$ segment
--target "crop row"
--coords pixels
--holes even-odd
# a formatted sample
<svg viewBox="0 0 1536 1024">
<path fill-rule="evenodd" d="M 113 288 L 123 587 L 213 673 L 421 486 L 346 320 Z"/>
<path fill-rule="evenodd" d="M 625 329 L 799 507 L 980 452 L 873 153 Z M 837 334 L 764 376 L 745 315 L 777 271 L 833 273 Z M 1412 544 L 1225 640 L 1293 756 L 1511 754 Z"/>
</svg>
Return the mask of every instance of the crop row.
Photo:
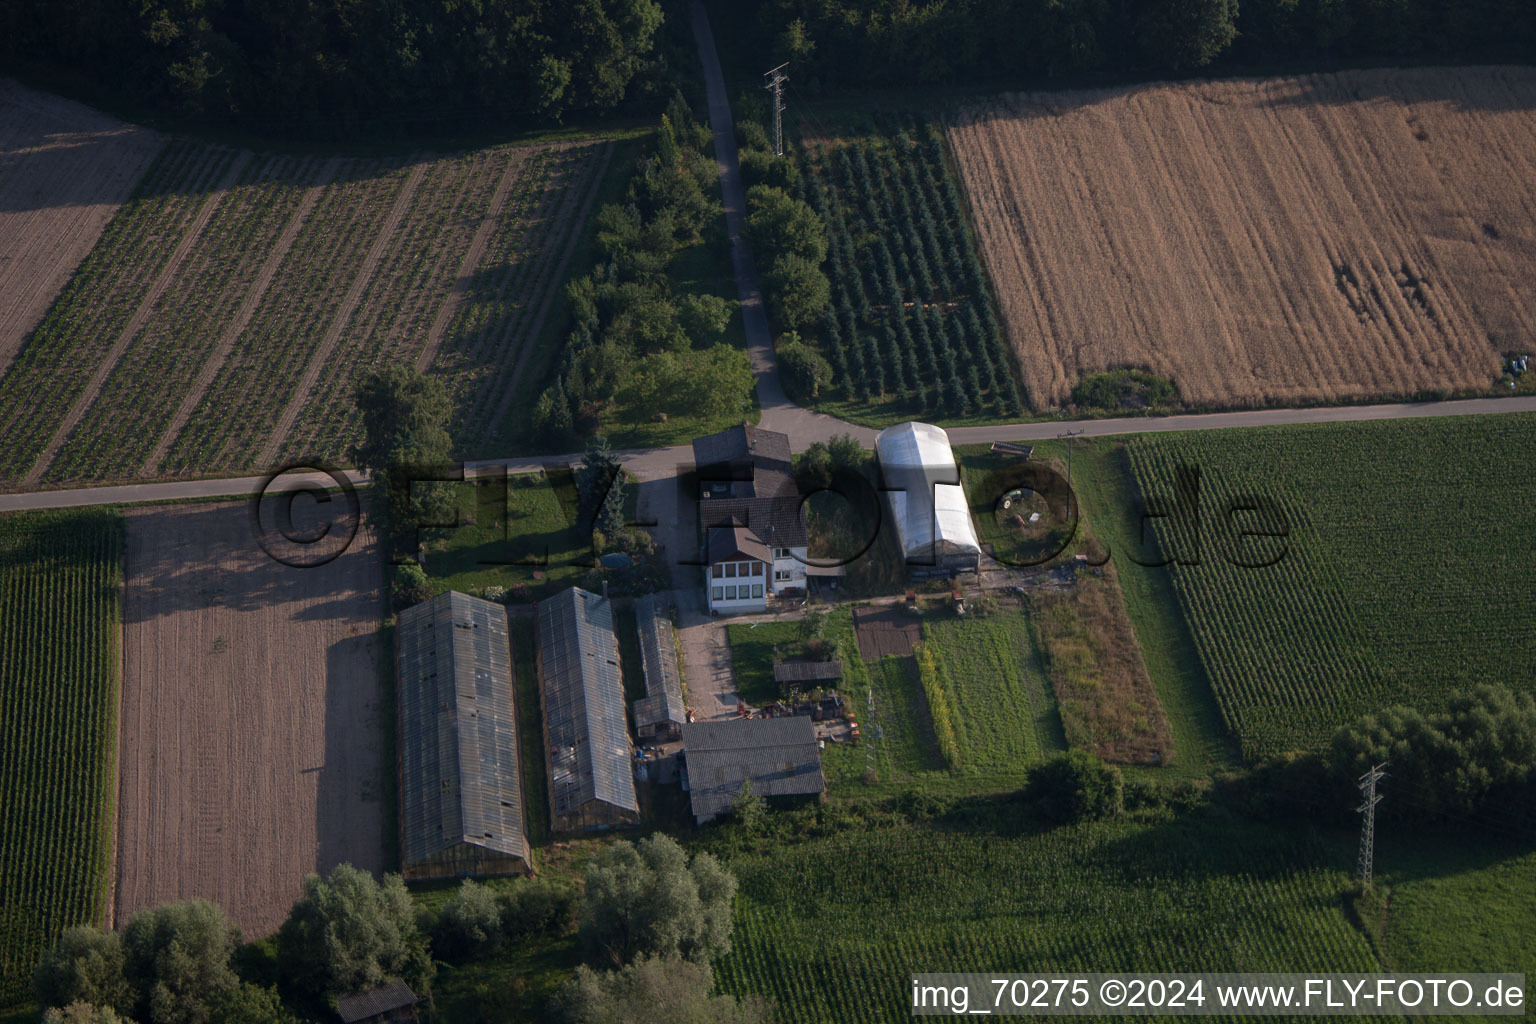
<svg viewBox="0 0 1536 1024">
<path fill-rule="evenodd" d="M 0 703 L 5 709 L 0 718 L 0 1006 L 25 996 L 40 951 L 68 926 L 102 919 L 109 858 L 116 706 L 118 594 L 122 548 L 121 520 L 113 513 L 95 512 L 15 516 L 0 520 Z"/>
<path fill-rule="evenodd" d="M 412 365 L 428 338 L 433 319 L 450 290 L 464 255 L 488 205 L 501 169 L 488 151 L 479 151 L 437 160 L 428 166 L 376 267 L 372 271 L 324 369 L 304 403 L 282 450 L 286 459 L 339 461 L 361 430 L 353 397 L 360 380 L 385 362 Z"/>
<path fill-rule="evenodd" d="M 923 648 L 930 650 L 952 684 L 956 717 L 966 763 L 975 769 L 1017 771 L 1063 747 L 1062 730 L 1054 701 L 1041 673 L 1024 616 L 1000 613 L 984 619 L 926 621 L 923 626 Z"/>
<path fill-rule="evenodd" d="M 1536 585 L 1528 568 L 1536 562 L 1536 533 L 1530 527 L 1536 492 L 1526 465 L 1533 417 L 1503 415 L 1138 437 L 1130 446 L 1131 465 L 1142 492 L 1172 510 L 1177 467 L 1199 467 L 1201 520 L 1198 539 L 1188 514 L 1153 519 L 1162 557 L 1171 557 L 1174 590 L 1222 714 L 1249 757 L 1320 746 L 1344 721 L 1400 702 L 1433 710 L 1454 690 L 1493 680 L 1530 690 L 1536 677 L 1536 650 L 1514 640 L 1509 627 L 1536 614 Z M 1258 530 L 1286 533 L 1283 538 L 1253 536 Z M 1231 507 L 1261 509 L 1228 515 Z"/>
<path fill-rule="evenodd" d="M 846 398 L 898 397 L 911 412 L 959 416 L 982 413 L 1013 414 L 1022 409 L 1015 377 L 988 294 L 987 281 L 965 218 L 962 200 L 947 168 L 942 134 L 936 126 L 909 124 L 893 135 L 864 138 L 806 152 L 803 194 L 827 225 L 832 302 L 819 327 L 818 342 L 832 367 L 835 384 Z"/>
<path fill-rule="evenodd" d="M 320 197 L 232 353 L 192 413 L 187 427 L 172 445 L 161 470 L 170 473 L 251 469 L 293 396 L 320 339 L 324 336 L 405 182 L 407 172 L 402 166 L 384 167 L 373 161 L 350 161 Z"/>
<path fill-rule="evenodd" d="M 269 252 L 297 206 L 304 178 L 313 173 L 313 163 L 283 156 L 253 163 L 244 180 L 227 194 L 187 256 L 186 261 L 156 310 L 123 354 L 88 411 L 59 452 L 46 478 L 55 481 L 135 475 L 170 423 L 181 402 L 213 352 L 224 329 L 243 302 Z"/>
<path fill-rule="evenodd" d="M 1165 970 L 1173 963 L 1188 971 L 1301 971 L 1321 962 L 1344 972 L 1380 969 L 1368 943 L 1343 914 L 1340 897 L 1349 881 L 1313 843 L 1271 830 L 1189 825 L 1185 836 L 1146 826 L 1093 825 L 1029 835 L 994 835 L 995 821 L 977 829 L 898 826 L 844 833 L 730 861 L 740 881 L 733 949 L 716 971 L 725 991 L 761 993 L 775 1000 L 781 1022 L 897 1020 L 911 1012 L 910 976 L 917 972 L 1049 972 Z"/>
<path fill-rule="evenodd" d="M 0 481 L 18 481 L 30 470 L 182 238 L 185 229 L 204 199 L 204 192 L 217 181 L 235 155 L 228 149 L 178 141 L 169 145 L 153 163 L 131 199 L 120 210 L 22 348 L 0 382 Z"/>
<path fill-rule="evenodd" d="M 602 164 L 600 144 L 557 150 L 542 162 L 535 191 L 523 193 L 515 215 L 510 209 L 494 242 L 496 257 L 486 265 L 497 270 L 497 276 L 488 276 L 485 289 L 472 291 L 448 337 L 455 342 L 452 387 L 462 390 L 467 400 L 457 403 L 455 426 L 462 435 L 476 422 L 489 427 L 524 349 L 534 343 L 535 314 L 550 290 L 561 285 L 554 277 L 562 251 L 582 225 L 578 216 L 581 201 L 595 184 L 593 180 Z"/>
</svg>

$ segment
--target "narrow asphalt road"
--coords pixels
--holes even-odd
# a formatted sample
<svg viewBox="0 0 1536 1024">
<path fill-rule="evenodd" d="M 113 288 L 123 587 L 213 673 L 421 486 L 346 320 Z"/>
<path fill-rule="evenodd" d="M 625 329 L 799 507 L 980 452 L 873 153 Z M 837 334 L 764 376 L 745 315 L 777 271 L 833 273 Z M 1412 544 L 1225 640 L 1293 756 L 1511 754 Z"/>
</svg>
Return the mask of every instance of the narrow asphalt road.
<svg viewBox="0 0 1536 1024">
<path fill-rule="evenodd" d="M 1426 418 L 1443 416 L 1536 413 L 1536 396 L 1292 409 L 1257 410 L 1156 417 L 1152 416 L 1083 420 L 1056 420 L 947 429 L 953 444 L 1049 440 L 1069 431 L 1095 436 L 1320 423 Z M 118 485 L 0 495 L 0 512 L 79 506 L 185 500 L 220 496 L 240 497 L 259 493 L 268 476 L 252 476 L 236 478 Z M 692 464 L 691 447 L 683 445 L 618 453 L 623 464 L 641 481 L 675 474 L 678 466 Z M 473 477 L 532 472 L 544 467 L 580 461 L 580 453 L 538 457 L 480 460 L 465 463 L 466 474 Z M 320 474 L 301 476 L 308 485 L 336 486 Z M 355 485 L 367 482 L 365 472 L 344 471 L 349 482 Z M 866 427 L 855 437 L 874 436 Z M 802 451 L 808 442 L 794 445 Z"/>
</svg>

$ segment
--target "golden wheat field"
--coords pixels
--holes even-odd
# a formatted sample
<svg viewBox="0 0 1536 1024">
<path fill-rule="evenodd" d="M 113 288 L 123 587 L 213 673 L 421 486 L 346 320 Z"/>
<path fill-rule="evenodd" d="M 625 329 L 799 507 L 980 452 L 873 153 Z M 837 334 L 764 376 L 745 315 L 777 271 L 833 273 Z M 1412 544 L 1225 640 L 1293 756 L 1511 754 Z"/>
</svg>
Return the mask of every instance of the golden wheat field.
<svg viewBox="0 0 1536 1024">
<path fill-rule="evenodd" d="M 1528 350 L 1536 331 L 1536 68 L 1489 67 L 1369 71 L 996 96 L 954 116 L 947 129 L 1031 404 L 1044 409 L 1063 404 L 1082 375 L 1122 365 L 1142 366 L 1174 379 L 1185 402 L 1197 406 L 1285 404 L 1489 389 L 1502 370 L 1502 353 Z"/>
</svg>

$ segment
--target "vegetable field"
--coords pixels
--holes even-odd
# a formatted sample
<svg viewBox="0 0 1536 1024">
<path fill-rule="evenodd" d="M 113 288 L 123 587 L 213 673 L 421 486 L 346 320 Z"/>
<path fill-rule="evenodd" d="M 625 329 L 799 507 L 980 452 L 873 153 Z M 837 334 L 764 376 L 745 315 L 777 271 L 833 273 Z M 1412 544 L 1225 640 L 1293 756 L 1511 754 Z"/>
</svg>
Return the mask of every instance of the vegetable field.
<svg viewBox="0 0 1536 1024">
<path fill-rule="evenodd" d="M 935 657 L 952 689 L 955 732 L 959 735 L 960 763 L 977 772 L 1019 771 L 1065 747 L 1055 701 L 1046 684 L 1025 616 L 1004 609 L 979 619 L 932 619 L 923 623 L 923 649 Z"/>
<path fill-rule="evenodd" d="M 261 470 L 283 463 L 343 460 L 360 431 L 351 396 L 360 379 L 380 364 L 404 362 L 443 378 L 454 399 L 466 445 L 494 434 L 525 366 L 603 166 L 604 143 L 557 143 L 391 159 L 266 155 L 180 140 L 166 147 L 0 379 L 0 487 Z"/>
<path fill-rule="evenodd" d="M 1142 493 L 1172 510 L 1177 466 L 1199 467 L 1200 546 L 1188 515 L 1155 520 L 1159 549 L 1141 557 L 1177 559 L 1167 570 L 1173 587 L 1227 725 L 1249 758 L 1323 744 L 1336 726 L 1365 712 L 1400 703 L 1435 709 L 1451 692 L 1490 680 L 1528 691 L 1536 678 L 1536 656 L 1527 625 L 1536 611 L 1536 482 L 1529 468 L 1536 416 L 1498 415 L 1147 435 L 1129 442 L 1130 461 Z M 1260 509 L 1228 517 L 1223 511 L 1233 505 Z M 1239 534 L 1289 531 L 1281 540 Z"/>
<path fill-rule="evenodd" d="M 103 920 L 111 845 L 119 663 L 119 593 L 123 544 L 122 520 L 113 512 L 93 511 L 0 517 L 0 737 L 0 1007 L 27 997 L 38 953 L 67 926 Z"/>
<path fill-rule="evenodd" d="M 888 422 L 917 417 L 946 421 L 1008 417 L 1022 409 L 1014 371 L 988 297 L 987 281 L 965 220 L 964 202 L 947 168 L 943 133 L 934 125 L 908 120 L 889 130 L 858 137 L 807 141 L 802 151 L 804 197 L 827 224 L 832 302 L 814 337 L 831 366 L 836 397 L 820 407 L 857 420 Z"/>
<path fill-rule="evenodd" d="M 1501 376 L 1505 354 L 1529 351 L 1536 324 L 1529 287 L 1536 265 L 1528 229 L 1536 191 L 1536 71 L 1525 67 L 1381 68 L 1265 79 L 1207 81 L 998 96 L 957 112 L 947 130 L 1029 402 L 1038 411 L 1064 406 L 1083 377 L 1119 367 L 1141 367 L 1173 382 L 1184 401 L 1194 407 L 1285 405 L 1489 390 Z"/>
<path fill-rule="evenodd" d="M 895 1021 L 910 1015 L 910 975 L 923 971 L 1116 971 L 1151 970 L 1230 971 L 1373 970 L 1380 968 L 1365 937 L 1350 924 L 1343 909 L 1349 853 L 1287 830 L 1195 823 L 1090 825 L 1020 836 L 1006 826 L 1009 810 L 1001 806 L 982 820 L 860 829 L 731 859 L 729 866 L 740 878 L 732 952 L 718 965 L 717 976 L 726 991 L 762 993 L 776 1000 L 781 1023 Z"/>
</svg>

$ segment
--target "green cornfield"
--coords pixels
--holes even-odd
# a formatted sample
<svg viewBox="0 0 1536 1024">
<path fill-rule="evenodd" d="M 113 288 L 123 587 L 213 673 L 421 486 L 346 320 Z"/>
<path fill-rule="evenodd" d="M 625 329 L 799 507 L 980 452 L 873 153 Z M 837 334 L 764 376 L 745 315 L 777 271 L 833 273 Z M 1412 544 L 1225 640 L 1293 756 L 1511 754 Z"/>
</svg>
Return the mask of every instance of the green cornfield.
<svg viewBox="0 0 1536 1024">
<path fill-rule="evenodd" d="M 110 858 L 119 663 L 119 600 L 123 541 L 122 518 L 107 510 L 0 517 L 0 786 L 0 1007 L 25 999 L 39 954 L 66 926 L 103 920 Z"/>
<path fill-rule="evenodd" d="M 1159 550 L 1140 553 L 1143 562 L 1172 557 L 1171 573 L 1174 590 L 1224 718 L 1248 758 L 1324 745 L 1338 724 L 1393 703 L 1438 709 L 1450 693 L 1490 681 L 1529 691 L 1536 686 L 1536 652 L 1528 626 L 1536 612 L 1536 478 L 1531 467 L 1536 415 L 1493 415 L 1167 434 L 1137 438 L 1129 444 L 1131 466 L 1140 490 L 1159 512 L 1175 511 L 1177 466 L 1199 468 L 1199 534 L 1188 515 L 1151 520 Z M 1287 538 L 1239 537 L 1242 531 L 1277 530 L 1283 524 Z M 1260 509 L 1228 516 L 1233 505 Z"/>
<path fill-rule="evenodd" d="M 1169 971 L 1380 971 L 1368 941 L 1345 916 L 1349 851 L 1302 832 L 1223 823 L 1094 824 L 1023 835 L 998 826 L 1004 812 L 960 827 L 901 825 L 855 830 L 729 860 L 740 881 L 732 952 L 716 966 L 724 990 L 772 997 L 780 1024 L 909 1020 L 913 972 Z"/>
</svg>

